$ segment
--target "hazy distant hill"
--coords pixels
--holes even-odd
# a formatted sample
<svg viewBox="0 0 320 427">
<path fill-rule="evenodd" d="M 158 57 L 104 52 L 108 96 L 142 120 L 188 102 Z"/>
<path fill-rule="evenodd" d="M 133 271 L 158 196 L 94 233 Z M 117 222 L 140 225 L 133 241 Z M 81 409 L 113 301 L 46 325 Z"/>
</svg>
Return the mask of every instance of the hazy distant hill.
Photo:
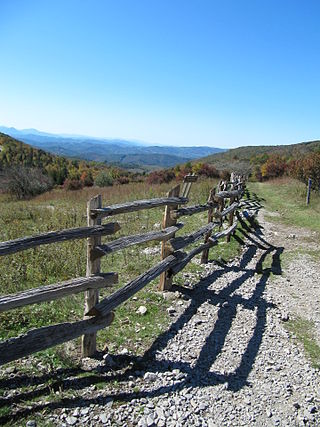
<svg viewBox="0 0 320 427">
<path fill-rule="evenodd" d="M 214 165 L 217 169 L 222 170 L 224 169 L 241 172 L 249 172 L 254 164 L 259 163 L 259 159 L 263 159 L 263 155 L 269 155 L 274 154 L 285 157 L 287 159 L 297 158 L 314 151 L 320 150 L 320 140 L 315 141 L 306 142 L 288 145 L 270 146 L 250 146 L 231 149 L 226 152 L 209 155 L 198 160 L 202 162 Z"/>
<path fill-rule="evenodd" d="M 201 157 L 207 156 L 214 153 L 226 151 L 218 148 L 196 146 L 188 147 L 160 146 L 152 146 L 134 141 L 123 140 L 119 139 L 101 139 L 82 136 L 71 136 L 50 134 L 32 129 L 18 130 L 14 128 L 0 127 L 0 131 L 31 145 L 59 155 L 116 164 L 122 167 L 131 168 L 136 167 L 148 169 L 171 167 L 177 164 Z"/>
</svg>

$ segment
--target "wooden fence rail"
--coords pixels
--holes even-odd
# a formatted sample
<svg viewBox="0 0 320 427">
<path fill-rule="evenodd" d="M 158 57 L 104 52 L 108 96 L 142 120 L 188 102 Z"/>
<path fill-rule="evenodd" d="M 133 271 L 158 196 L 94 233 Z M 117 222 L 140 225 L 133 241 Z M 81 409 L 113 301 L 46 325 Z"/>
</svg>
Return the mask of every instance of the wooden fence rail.
<svg viewBox="0 0 320 427">
<path fill-rule="evenodd" d="M 13 294 L 0 297 L 0 312 L 2 312 L 27 305 L 55 300 L 72 294 L 76 294 L 91 289 L 98 289 L 118 283 L 118 277 L 117 273 L 101 273 L 95 276 L 77 278 L 51 285 L 48 285 Z"/>
<path fill-rule="evenodd" d="M 183 224 L 178 224 L 175 226 L 171 226 L 159 231 L 153 231 L 146 233 L 136 235 L 126 236 L 113 241 L 105 245 L 99 245 L 95 247 L 92 253 L 93 259 L 99 257 L 118 251 L 131 246 L 151 241 L 162 241 L 167 240 L 177 232 L 181 228 L 183 227 Z"/>
<path fill-rule="evenodd" d="M 187 203 L 192 184 L 198 179 L 194 174 L 186 176 L 181 190 L 179 185 L 173 188 L 165 197 L 136 201 L 103 207 L 101 196 L 97 196 L 88 202 L 87 211 L 87 227 L 82 227 L 45 233 L 0 243 L 0 256 L 8 255 L 42 245 L 77 239 L 87 238 L 87 276 L 49 285 L 41 286 L 11 295 L 0 296 L 0 313 L 28 305 L 55 300 L 73 294 L 85 292 L 85 304 L 84 319 L 76 322 L 58 324 L 31 330 L 23 335 L 0 342 L 0 365 L 82 336 L 82 356 L 92 356 L 96 350 L 96 335 L 97 331 L 110 325 L 114 317 L 113 310 L 130 298 L 153 280 L 160 276 L 159 290 L 170 290 L 173 277 L 185 267 L 196 255 L 201 254 L 201 263 L 207 263 L 209 250 L 225 237 L 229 240 L 238 225 L 233 216 L 238 215 L 241 208 L 256 208 L 241 200 L 244 190 L 244 181 L 242 177 L 232 173 L 230 182 L 220 181 L 218 188 L 210 191 L 207 204 L 181 207 Z M 161 241 L 162 246 L 160 262 L 99 302 L 99 289 L 112 286 L 118 282 L 118 274 L 113 272 L 101 273 L 100 264 L 101 257 L 134 245 L 145 243 L 152 241 Z M 162 230 L 121 237 L 105 244 L 101 243 L 101 236 L 113 235 L 121 229 L 118 221 L 101 225 L 102 218 L 147 209 L 156 208 L 165 206 Z M 180 236 L 175 236 L 183 227 L 183 223 L 177 223 L 177 218 L 196 214 L 207 211 L 208 223 L 192 233 Z M 180 251 L 199 240 L 204 239 L 203 243 L 193 248 L 187 253 Z M 227 228 L 223 228 L 224 219 L 228 222 Z M 214 229 L 219 229 L 213 234 Z"/>
<path fill-rule="evenodd" d="M 188 199 L 184 197 L 165 197 L 161 198 L 157 198 L 146 200 L 142 200 L 136 201 L 120 204 L 109 206 L 110 207 L 91 209 L 91 217 L 97 217 L 102 218 L 119 214 L 131 212 L 165 206 L 184 204 L 188 202 Z"/>
<path fill-rule="evenodd" d="M 22 238 L 0 243 L 0 256 L 11 254 L 22 251 L 42 245 L 78 239 L 82 239 L 87 237 L 111 235 L 120 230 L 120 225 L 115 222 L 113 223 L 109 223 L 105 225 L 100 225 L 88 227 L 83 227 L 63 230 L 55 232 L 51 232 L 40 234 L 36 236 Z"/>
</svg>

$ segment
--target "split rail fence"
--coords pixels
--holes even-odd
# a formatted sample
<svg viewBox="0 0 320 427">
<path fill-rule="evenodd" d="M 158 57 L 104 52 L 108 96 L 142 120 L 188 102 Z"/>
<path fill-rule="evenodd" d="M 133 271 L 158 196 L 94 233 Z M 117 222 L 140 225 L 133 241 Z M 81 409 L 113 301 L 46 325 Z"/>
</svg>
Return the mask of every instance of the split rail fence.
<svg viewBox="0 0 320 427">
<path fill-rule="evenodd" d="M 97 331 L 110 325 L 114 318 L 113 310 L 127 300 L 153 280 L 160 276 L 159 289 L 163 291 L 170 290 L 173 277 L 179 272 L 197 255 L 201 253 L 201 263 L 208 263 L 209 249 L 218 244 L 219 239 L 227 237 L 228 242 L 238 226 L 234 216 L 241 205 L 240 200 L 244 192 L 244 184 L 242 176 L 232 174 L 229 182 L 220 181 L 218 187 L 210 191 L 208 202 L 202 205 L 187 206 L 191 186 L 198 178 L 194 175 L 186 175 L 181 189 L 179 184 L 167 193 L 167 197 L 141 200 L 103 207 L 100 194 L 89 201 L 87 207 L 87 227 L 68 229 L 18 239 L 0 243 L 0 256 L 5 256 L 42 245 L 71 240 L 87 238 L 87 265 L 86 276 L 51 285 L 43 286 L 25 291 L 0 297 L 0 313 L 28 305 L 50 301 L 81 292 L 85 292 L 84 317 L 81 321 L 62 323 L 30 330 L 25 334 L 0 342 L 0 365 L 57 345 L 82 336 L 82 357 L 92 356 L 96 351 L 96 335 Z M 101 257 L 130 246 L 156 240 L 161 242 L 161 261 L 154 266 L 99 302 L 99 289 L 112 286 L 118 282 L 118 275 L 114 272 L 102 273 L 100 265 Z M 102 223 L 102 219 L 125 213 L 154 208 L 165 206 L 162 230 L 122 237 L 103 244 L 100 237 L 114 234 L 121 228 L 118 222 Z M 183 224 L 177 222 L 179 218 L 195 214 L 200 212 L 207 212 L 208 216 L 207 224 L 189 235 L 176 236 L 177 232 L 183 228 Z M 181 250 L 202 239 L 203 242 L 187 253 Z M 228 227 L 222 227 L 226 220 Z"/>
</svg>

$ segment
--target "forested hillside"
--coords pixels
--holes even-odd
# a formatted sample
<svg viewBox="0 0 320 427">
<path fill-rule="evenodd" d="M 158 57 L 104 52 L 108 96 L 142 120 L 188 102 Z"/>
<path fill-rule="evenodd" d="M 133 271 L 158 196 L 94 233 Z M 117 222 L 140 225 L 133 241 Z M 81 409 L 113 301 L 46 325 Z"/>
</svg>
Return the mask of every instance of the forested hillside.
<svg viewBox="0 0 320 427">
<path fill-rule="evenodd" d="M 276 146 L 249 146 L 232 149 L 226 152 L 214 154 L 200 159 L 201 162 L 212 164 L 219 170 L 225 169 L 246 172 L 254 172 L 256 166 L 261 166 L 270 158 L 280 158 L 286 161 L 295 160 L 299 159 L 309 154 L 320 150 L 320 140 L 315 141 L 305 142 L 296 144 Z"/>
<path fill-rule="evenodd" d="M 283 146 L 264 146 L 242 147 L 231 150 L 227 152 L 213 155 L 169 169 L 153 172 L 148 175 L 148 181 L 151 183 L 169 182 L 171 180 L 180 178 L 187 173 L 194 173 L 200 176 L 209 178 L 213 177 L 225 179 L 230 171 L 234 171 L 245 174 L 255 181 L 265 181 L 283 176 L 289 176 L 306 183 L 311 177 L 313 189 L 318 189 L 320 184 L 320 140 L 298 144 Z"/>
<path fill-rule="evenodd" d="M 11 171 L 15 171 L 14 174 L 18 174 L 17 170 L 21 171 L 26 170 L 33 171 L 37 170 L 37 175 L 40 180 L 40 173 L 48 177 L 52 185 L 63 185 L 68 189 L 76 189 L 85 186 L 90 186 L 95 183 L 102 186 L 107 185 L 112 185 L 113 182 L 121 183 L 125 183 L 134 178 L 132 174 L 119 168 L 106 166 L 105 164 L 96 162 L 88 162 L 83 160 L 69 159 L 65 157 L 53 155 L 43 150 L 32 147 L 5 134 L 0 133 L 0 170 L 2 170 L 2 175 Z"/>
</svg>

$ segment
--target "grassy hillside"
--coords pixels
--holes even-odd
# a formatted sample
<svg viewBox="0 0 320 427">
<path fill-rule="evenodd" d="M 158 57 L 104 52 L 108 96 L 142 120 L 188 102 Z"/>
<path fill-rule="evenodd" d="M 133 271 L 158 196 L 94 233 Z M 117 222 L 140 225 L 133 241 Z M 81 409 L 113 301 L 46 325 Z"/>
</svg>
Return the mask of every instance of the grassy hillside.
<svg viewBox="0 0 320 427">
<path fill-rule="evenodd" d="M 202 162 L 214 165 L 217 169 L 222 170 L 224 169 L 231 170 L 241 173 L 245 173 L 250 172 L 255 164 L 263 163 L 267 159 L 268 155 L 278 155 L 287 159 L 293 159 L 301 157 L 314 151 L 320 150 L 320 142 L 318 139 L 317 141 L 305 142 L 297 144 L 274 146 L 253 146 L 241 147 L 229 150 L 230 151 L 214 154 L 198 160 Z"/>
</svg>

